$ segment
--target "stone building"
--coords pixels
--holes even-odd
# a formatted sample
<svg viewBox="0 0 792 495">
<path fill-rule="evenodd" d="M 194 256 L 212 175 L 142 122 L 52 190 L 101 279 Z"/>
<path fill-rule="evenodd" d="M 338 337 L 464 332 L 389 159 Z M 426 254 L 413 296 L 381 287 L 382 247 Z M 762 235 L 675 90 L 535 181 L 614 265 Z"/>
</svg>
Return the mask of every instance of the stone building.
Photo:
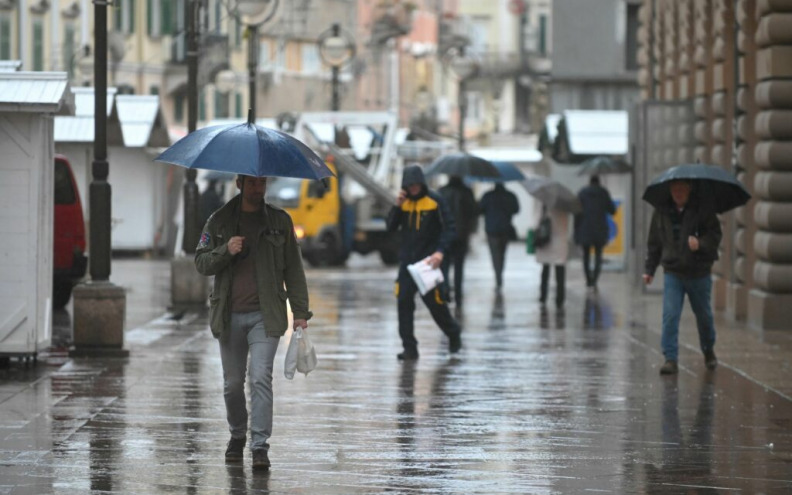
<svg viewBox="0 0 792 495">
<path fill-rule="evenodd" d="M 721 216 L 724 237 L 719 259 L 714 268 L 714 303 L 716 308 L 759 329 L 788 329 L 792 313 L 792 0 L 644 0 L 640 11 L 639 56 L 642 99 L 633 122 L 634 147 L 636 154 L 635 192 L 640 195 L 647 181 L 663 169 L 679 163 L 698 161 L 734 171 L 754 197 L 746 206 Z M 636 208 L 635 219 L 639 234 L 636 248 L 640 253 L 648 211 Z"/>
</svg>

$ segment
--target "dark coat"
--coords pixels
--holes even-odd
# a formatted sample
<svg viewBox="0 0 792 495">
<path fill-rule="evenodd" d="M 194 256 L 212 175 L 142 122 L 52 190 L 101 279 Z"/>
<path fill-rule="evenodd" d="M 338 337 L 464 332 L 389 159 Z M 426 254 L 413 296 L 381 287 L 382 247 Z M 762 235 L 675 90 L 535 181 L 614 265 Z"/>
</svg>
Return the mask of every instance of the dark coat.
<svg viewBox="0 0 792 495">
<path fill-rule="evenodd" d="M 404 264 L 410 264 L 426 258 L 437 251 L 446 254 L 452 241 L 456 237 L 454 221 L 446 203 L 440 195 L 428 189 L 421 168 L 416 166 L 405 167 L 403 182 L 403 187 L 418 183 L 422 185 L 421 192 L 415 197 L 408 196 L 401 207 L 395 206 L 391 209 L 387 219 L 387 227 L 389 231 L 401 231 L 400 252 L 400 261 Z"/>
<path fill-rule="evenodd" d="M 440 188 L 438 192 L 445 200 L 449 207 L 450 211 L 453 216 L 456 228 L 457 238 L 460 242 L 467 244 L 469 238 L 475 231 L 477 226 L 478 210 L 478 205 L 471 189 L 464 184 L 460 178 L 452 178 L 448 184 Z"/>
<path fill-rule="evenodd" d="M 502 184 L 497 184 L 494 189 L 484 194 L 481 199 L 479 205 L 480 213 L 484 216 L 486 233 L 490 236 L 504 236 L 512 234 L 512 228 L 511 219 L 519 210 L 519 203 L 516 196 L 505 188 Z"/>
<path fill-rule="evenodd" d="M 672 273 L 682 278 L 699 278 L 709 274 L 714 261 L 718 259 L 718 249 L 722 236 L 720 222 L 712 209 L 701 206 L 692 200 L 682 212 L 680 228 L 677 239 L 674 238 L 672 217 L 675 213 L 675 207 L 669 202 L 668 206 L 656 209 L 653 214 L 648 237 L 648 247 L 645 263 L 645 273 L 654 276 L 657 266 L 661 264 L 666 272 Z M 694 252 L 689 249 L 688 238 L 691 234 L 699 239 L 699 250 Z"/>
<path fill-rule="evenodd" d="M 579 190 L 578 197 L 582 205 L 582 212 L 576 215 L 574 238 L 576 244 L 584 246 L 603 246 L 608 243 L 609 230 L 607 216 L 615 214 L 616 209 L 608 190 L 598 184 L 591 184 Z"/>
</svg>

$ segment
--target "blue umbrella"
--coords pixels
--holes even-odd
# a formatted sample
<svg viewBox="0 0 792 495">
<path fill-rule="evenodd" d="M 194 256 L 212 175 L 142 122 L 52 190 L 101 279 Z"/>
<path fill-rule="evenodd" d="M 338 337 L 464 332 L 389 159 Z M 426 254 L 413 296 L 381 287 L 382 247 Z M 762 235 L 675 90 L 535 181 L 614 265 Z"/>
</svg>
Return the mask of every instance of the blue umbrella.
<svg viewBox="0 0 792 495">
<path fill-rule="evenodd" d="M 189 168 L 198 168 L 258 177 L 289 177 L 309 179 L 321 179 L 334 175 L 321 158 L 302 142 L 283 132 L 254 125 L 251 111 L 247 123 L 212 126 L 194 131 L 165 150 L 154 160 Z"/>
<path fill-rule="evenodd" d="M 721 213 L 743 205 L 750 200 L 751 195 L 733 174 L 716 165 L 694 164 L 683 164 L 669 169 L 656 178 L 646 187 L 642 199 L 656 208 L 661 208 L 671 203 L 670 183 L 675 180 L 686 180 L 691 182 L 694 187 L 692 193 L 698 195 L 701 200 L 710 202 L 716 213 Z"/>
<path fill-rule="evenodd" d="M 526 179 L 525 175 L 513 164 L 511 162 L 493 161 L 492 164 L 499 171 L 500 176 L 496 177 L 486 176 L 470 176 L 466 178 L 473 181 L 490 182 L 495 182 L 522 181 Z"/>
</svg>

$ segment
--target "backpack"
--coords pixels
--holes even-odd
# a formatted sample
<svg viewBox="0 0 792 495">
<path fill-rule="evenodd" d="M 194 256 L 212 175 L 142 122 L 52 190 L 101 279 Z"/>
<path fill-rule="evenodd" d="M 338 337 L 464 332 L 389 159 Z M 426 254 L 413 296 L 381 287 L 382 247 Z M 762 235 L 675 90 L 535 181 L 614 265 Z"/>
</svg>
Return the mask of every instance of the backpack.
<svg viewBox="0 0 792 495">
<path fill-rule="evenodd" d="M 535 231 L 534 236 L 533 242 L 535 247 L 542 247 L 550 243 L 552 236 L 552 228 L 551 221 L 549 216 L 545 214 L 541 218 L 538 226 Z"/>
</svg>

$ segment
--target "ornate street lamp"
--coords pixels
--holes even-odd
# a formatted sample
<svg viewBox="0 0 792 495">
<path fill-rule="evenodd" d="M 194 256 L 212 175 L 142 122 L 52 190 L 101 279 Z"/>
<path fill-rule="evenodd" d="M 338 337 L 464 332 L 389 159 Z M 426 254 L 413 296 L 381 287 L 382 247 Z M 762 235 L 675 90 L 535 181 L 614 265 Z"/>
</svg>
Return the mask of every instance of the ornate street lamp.
<svg viewBox="0 0 792 495">
<path fill-rule="evenodd" d="M 249 81 L 249 108 L 253 110 L 254 119 L 256 115 L 257 105 L 256 99 L 257 91 L 256 85 L 258 66 L 259 28 L 273 18 L 277 11 L 279 4 L 279 0 L 232 0 L 225 4 L 228 11 L 237 21 L 246 26 L 248 37 L 248 58 L 247 62 Z"/>
<path fill-rule="evenodd" d="M 318 37 L 317 42 L 320 57 L 324 63 L 331 67 L 332 73 L 332 90 L 331 111 L 337 111 L 340 109 L 340 90 L 339 77 L 341 68 L 349 64 L 356 54 L 355 42 L 353 36 L 347 31 L 342 29 L 338 23 L 334 23 L 329 29 L 325 31 Z"/>
</svg>

